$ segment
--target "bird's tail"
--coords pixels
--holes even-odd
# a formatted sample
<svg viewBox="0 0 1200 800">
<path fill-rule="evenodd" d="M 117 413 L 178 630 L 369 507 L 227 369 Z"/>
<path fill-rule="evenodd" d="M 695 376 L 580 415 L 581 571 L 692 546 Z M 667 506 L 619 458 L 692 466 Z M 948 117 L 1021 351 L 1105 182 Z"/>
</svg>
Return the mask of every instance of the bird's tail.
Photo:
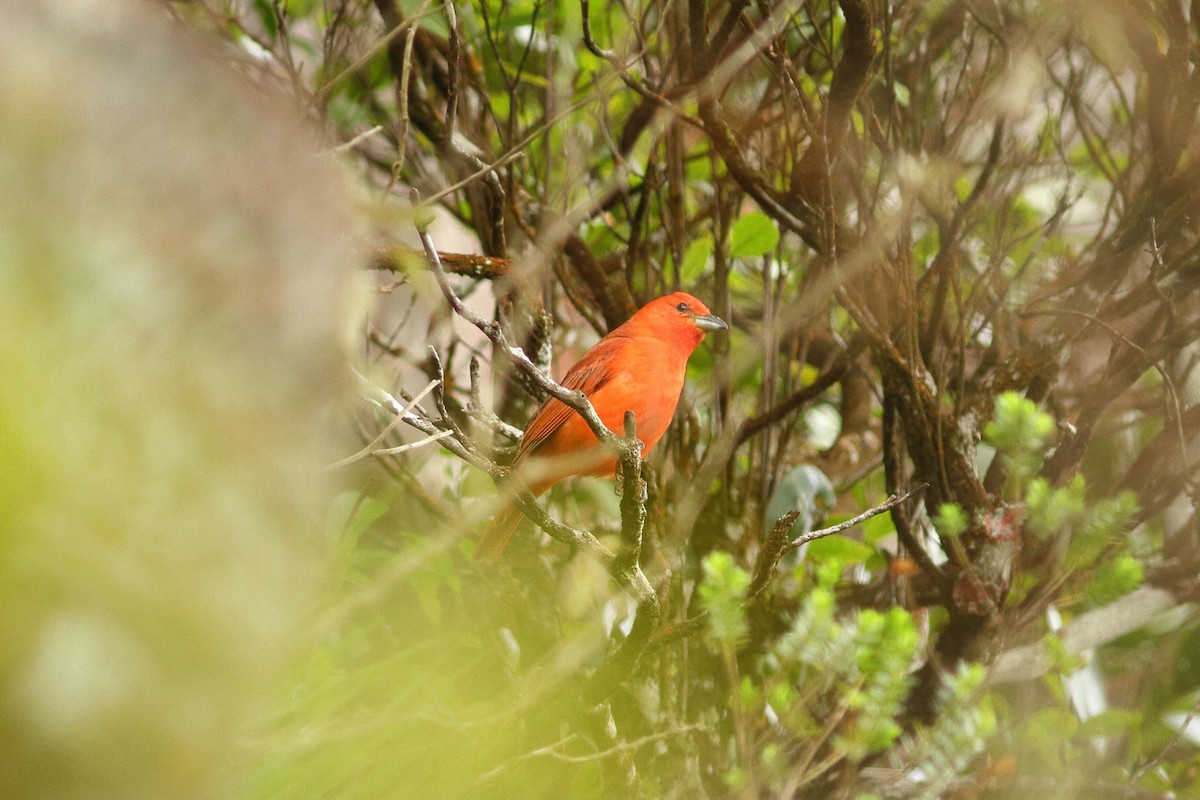
<svg viewBox="0 0 1200 800">
<path fill-rule="evenodd" d="M 506 503 L 494 518 L 486 531 L 477 543 L 473 556 L 477 560 L 493 562 L 499 558 L 524 516 L 518 507 L 511 503 Z"/>
</svg>

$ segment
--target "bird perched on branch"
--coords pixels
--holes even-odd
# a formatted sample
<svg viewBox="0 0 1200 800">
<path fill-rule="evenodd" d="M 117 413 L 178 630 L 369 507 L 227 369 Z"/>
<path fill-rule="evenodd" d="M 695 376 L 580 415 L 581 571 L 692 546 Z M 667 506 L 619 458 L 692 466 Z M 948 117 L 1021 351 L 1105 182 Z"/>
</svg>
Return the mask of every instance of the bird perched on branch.
<svg viewBox="0 0 1200 800">
<path fill-rule="evenodd" d="M 569 370 L 561 384 L 567 389 L 582 391 L 589 398 L 600 419 L 612 432 L 622 432 L 625 411 L 634 411 L 638 438 L 643 442 L 643 459 L 653 448 L 670 424 L 683 389 L 687 361 L 707 332 L 729 328 L 725 322 L 712 314 L 702 302 L 687 293 L 677 292 L 654 299 L 598 342 Z M 512 469 L 534 496 L 539 496 L 565 477 L 576 475 L 612 476 L 616 467 L 616 455 L 600 443 L 583 417 L 553 396 L 539 407 L 524 433 Z M 499 557 L 523 516 L 511 501 L 503 506 L 475 548 L 476 559 L 493 560 Z"/>
</svg>

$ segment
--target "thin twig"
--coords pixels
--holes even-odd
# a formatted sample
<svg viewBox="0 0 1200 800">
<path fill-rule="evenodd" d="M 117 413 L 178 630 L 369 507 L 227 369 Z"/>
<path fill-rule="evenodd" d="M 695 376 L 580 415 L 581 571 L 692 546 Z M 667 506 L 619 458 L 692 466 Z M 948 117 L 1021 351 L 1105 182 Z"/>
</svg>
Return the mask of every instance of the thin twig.
<svg viewBox="0 0 1200 800">
<path fill-rule="evenodd" d="M 777 520 L 763 547 L 756 566 L 750 589 L 747 594 L 747 601 L 752 600 L 766 588 L 782 556 L 812 541 L 845 531 L 872 517 L 888 511 L 925 489 L 927 485 L 923 484 L 902 495 L 893 495 L 882 503 L 850 519 L 836 525 L 808 532 L 789 542 L 786 538 L 800 512 L 792 511 L 785 514 Z"/>
<path fill-rule="evenodd" d="M 758 562 L 745 603 L 752 601 L 764 590 L 782 555 L 812 541 L 842 532 L 870 518 L 890 510 L 928 487 L 925 483 L 902 495 L 893 495 L 882 503 L 854 517 L 839 524 L 809 532 L 782 546 L 779 541 L 787 534 L 799 513 L 795 511 L 788 512 L 779 518 L 774 526 Z M 648 642 L 646 650 L 652 651 L 701 631 L 709 613 L 705 611 L 661 631 Z"/>
<path fill-rule="evenodd" d="M 850 519 L 836 525 L 812 531 L 801 536 L 789 543 L 782 549 L 781 554 L 785 554 L 794 550 L 811 541 L 842 532 L 851 528 L 870 518 L 887 511 L 909 499 L 927 488 L 927 484 L 921 484 L 902 495 L 893 495 L 882 503 Z"/>
<path fill-rule="evenodd" d="M 369 443 L 356 453 L 326 466 L 325 470 L 331 470 L 343 467 L 367 457 L 377 452 L 376 447 L 384 439 L 397 427 L 419 402 L 437 386 L 438 381 L 431 381 L 406 405 L 395 409 L 395 414 L 386 427 Z M 413 443 L 413 447 L 433 440 L 429 439 L 418 443 Z"/>
<path fill-rule="evenodd" d="M 1191 707 L 1174 734 L 1171 740 L 1161 747 L 1154 756 L 1138 766 L 1132 771 L 1127 782 L 1130 787 L 1134 786 L 1146 773 L 1157 765 L 1168 751 L 1174 748 L 1186 732 L 1192 721 L 1200 710 L 1200 700 Z"/>
<path fill-rule="evenodd" d="M 747 592 L 747 600 L 751 600 L 758 596 L 767 586 L 787 543 L 787 537 L 796 520 L 802 513 L 798 509 L 786 513 L 777 519 L 760 552 L 756 565 L 751 585 Z"/>
<path fill-rule="evenodd" d="M 600 561 L 621 584 L 629 586 L 639 598 L 654 592 L 642 574 L 640 583 L 633 575 L 615 569 L 616 556 L 589 532 L 573 528 L 548 516 L 535 501 L 528 490 L 521 488 L 514 494 L 514 501 L 526 516 L 555 539 L 581 548 Z M 409 407 L 416 408 L 410 400 L 408 407 L 402 404 L 388 392 L 369 383 L 360 375 L 364 396 L 371 401 L 394 412 L 412 427 L 431 435 L 444 433 L 434 422 L 413 412 Z M 443 446 L 464 461 L 482 470 L 498 482 L 507 481 L 510 471 L 478 453 L 468 449 L 453 436 L 441 440 Z"/>
<path fill-rule="evenodd" d="M 480 363 L 477 356 L 472 356 L 469 367 L 470 383 L 470 400 L 467 407 L 467 413 L 482 422 L 493 430 L 500 433 L 515 442 L 519 441 L 523 436 L 523 431 L 507 423 L 500 418 L 482 402 L 480 380 Z"/>
<path fill-rule="evenodd" d="M 481 775 L 478 782 L 484 782 L 520 763 L 533 758 L 546 756 L 570 763 L 583 763 L 600 760 L 628 751 L 639 749 L 645 745 L 665 738 L 684 734 L 704 728 L 700 723 L 694 723 L 669 730 L 657 732 L 628 742 L 621 743 L 609 748 L 586 755 L 574 756 L 559 752 L 559 748 L 578 738 L 579 734 L 572 733 L 551 744 L 536 749 L 524 754 Z"/>
<path fill-rule="evenodd" d="M 461 44 L 458 30 L 457 15 L 452 0 L 443 0 L 443 11 L 446 18 L 449 50 L 447 57 L 448 76 L 447 74 L 445 136 L 448 143 L 453 138 L 456 126 L 458 102 L 459 77 L 461 54 Z"/>
<path fill-rule="evenodd" d="M 412 401 L 407 405 L 401 403 L 387 391 L 370 383 L 365 377 L 359 374 L 362 393 L 367 400 L 394 413 L 407 424 L 429 435 L 439 434 L 443 432 L 434 422 L 413 412 L 417 405 Z M 507 475 L 507 470 L 479 454 L 466 449 L 462 444 L 451 436 L 443 441 L 443 446 L 468 463 L 486 472 L 495 479 L 501 479 Z"/>
<path fill-rule="evenodd" d="M 383 125 L 377 125 L 355 136 L 351 139 L 326 151 L 327 154 L 333 155 L 342 153 L 350 150 L 362 142 L 370 138 L 383 130 Z"/>
<path fill-rule="evenodd" d="M 420 440 L 410 443 L 393 447 L 380 449 L 369 453 L 373 456 L 392 455 L 407 452 L 422 446 L 454 435 L 453 430 L 444 430 L 434 434 L 432 434 Z"/>
<path fill-rule="evenodd" d="M 1166 368 L 1159 360 L 1155 359 L 1150 364 L 1159 374 L 1162 379 L 1170 401 L 1174 426 L 1182 464 L 1187 465 L 1187 441 L 1182 423 L 1183 413 L 1179 395 L 1173 379 Z M 1020 317 L 1039 316 L 1076 316 L 1094 323 L 1103 329 L 1113 338 L 1148 359 L 1149 355 L 1145 349 L 1103 320 L 1092 314 L 1082 311 L 1067 309 L 1047 309 L 1043 310 L 1029 310 L 1019 313 Z"/>
<path fill-rule="evenodd" d="M 425 0 L 414 19 L 410 20 L 402 58 L 401 72 L 396 92 L 397 96 L 397 148 L 396 157 L 391 167 L 390 179 L 381 197 L 387 197 L 400 178 L 406 156 L 409 121 L 408 92 L 411 75 L 412 55 L 416 33 L 419 27 L 417 23 L 428 11 L 431 0 Z M 401 25 L 394 30 L 399 30 L 405 26 Z"/>
<path fill-rule="evenodd" d="M 531 136 L 521 143 L 520 149 L 514 149 L 490 164 L 486 164 L 457 182 L 445 188 L 431 196 L 428 201 L 432 203 L 437 202 L 466 185 L 490 173 L 496 172 L 511 162 L 527 157 L 524 147 L 536 137 Z"/>
<path fill-rule="evenodd" d="M 449 413 L 445 398 L 445 372 L 439 355 L 435 347 L 429 345 L 430 357 L 435 369 L 437 386 L 433 394 L 439 413 L 443 422 L 454 434 L 459 441 L 467 448 L 473 451 L 477 450 L 474 444 Z"/>
<path fill-rule="evenodd" d="M 413 32 L 418 28 L 419 24 L 428 13 L 427 5 L 423 7 L 417 14 L 386 33 L 366 50 L 360 57 L 319 88 L 314 95 L 314 100 L 319 103 L 323 100 L 342 79 L 355 72 L 366 64 L 381 50 L 389 46 L 395 37 L 406 30 Z"/>
<path fill-rule="evenodd" d="M 590 94 L 572 103 L 556 114 L 548 118 L 535 128 L 505 154 L 490 164 L 483 164 L 474 173 L 426 198 L 428 203 L 434 203 L 451 194 L 467 184 L 490 173 L 496 172 L 511 162 L 526 157 L 526 152 L 532 143 L 560 122 L 584 108 L 595 103 L 596 95 Z M 596 93 L 605 87 L 610 80 L 615 80 L 615 76 L 607 75 L 601 77 L 595 88 Z"/>
</svg>

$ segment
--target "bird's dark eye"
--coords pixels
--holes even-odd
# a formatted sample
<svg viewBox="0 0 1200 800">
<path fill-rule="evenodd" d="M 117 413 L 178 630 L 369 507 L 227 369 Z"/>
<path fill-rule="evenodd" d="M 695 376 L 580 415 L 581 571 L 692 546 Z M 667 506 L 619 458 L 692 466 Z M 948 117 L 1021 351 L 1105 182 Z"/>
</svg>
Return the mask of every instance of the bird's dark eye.
<svg viewBox="0 0 1200 800">
<path fill-rule="evenodd" d="M 686 312 L 690 310 L 688 304 L 684 302 L 680 302 L 676 307 L 677 311 L 682 312 Z"/>
</svg>

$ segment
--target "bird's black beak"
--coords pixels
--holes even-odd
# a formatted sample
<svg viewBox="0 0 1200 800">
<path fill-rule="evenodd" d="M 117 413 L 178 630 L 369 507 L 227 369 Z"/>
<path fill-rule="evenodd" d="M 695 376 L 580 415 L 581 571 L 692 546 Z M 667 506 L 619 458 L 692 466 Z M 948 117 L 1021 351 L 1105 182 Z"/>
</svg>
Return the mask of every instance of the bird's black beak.
<svg viewBox="0 0 1200 800">
<path fill-rule="evenodd" d="M 696 326 L 705 331 L 729 330 L 728 324 L 714 315 L 699 315 L 693 318 L 693 321 Z"/>
</svg>

